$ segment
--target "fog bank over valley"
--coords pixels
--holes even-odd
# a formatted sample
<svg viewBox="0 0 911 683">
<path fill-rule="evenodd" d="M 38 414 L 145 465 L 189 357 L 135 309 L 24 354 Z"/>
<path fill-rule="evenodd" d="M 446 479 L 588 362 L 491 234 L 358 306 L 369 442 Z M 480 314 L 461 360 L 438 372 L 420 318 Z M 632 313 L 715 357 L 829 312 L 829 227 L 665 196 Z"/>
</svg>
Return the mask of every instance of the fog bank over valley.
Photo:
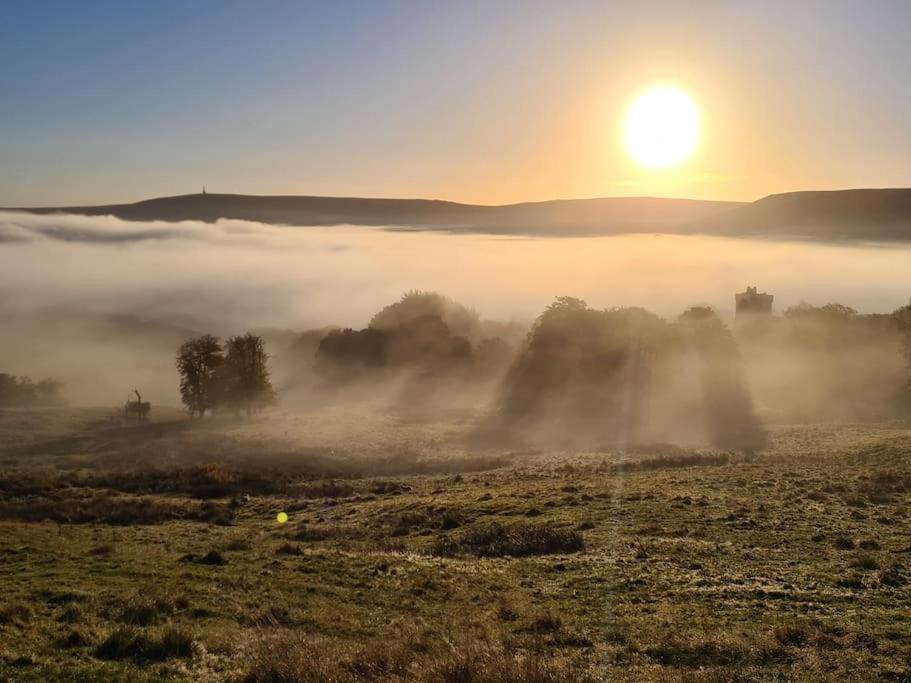
<svg viewBox="0 0 911 683">
<path fill-rule="evenodd" d="M 412 289 L 438 292 L 477 311 L 481 320 L 512 324 L 509 340 L 518 344 L 533 321 L 556 296 L 578 297 L 595 309 L 638 306 L 671 320 L 693 305 L 709 306 L 730 323 L 734 293 L 753 283 L 774 294 L 776 313 L 805 301 L 815 305 L 837 302 L 867 313 L 888 313 L 907 303 L 911 254 L 906 247 L 679 235 L 640 234 L 604 237 L 525 237 L 418 232 L 366 227 L 284 227 L 239 220 L 164 222 L 130 222 L 108 216 L 44 215 L 0 212 L 0 305 L 5 321 L 0 330 L 1 371 L 38 378 L 50 375 L 64 382 L 71 402 L 96 405 L 120 402 L 130 388 L 141 383 L 152 401 L 177 404 L 174 350 L 187 337 L 207 331 L 222 337 L 251 329 L 264 330 L 280 381 L 284 375 L 282 354 L 303 332 L 333 326 L 363 328 L 379 310 Z"/>
</svg>

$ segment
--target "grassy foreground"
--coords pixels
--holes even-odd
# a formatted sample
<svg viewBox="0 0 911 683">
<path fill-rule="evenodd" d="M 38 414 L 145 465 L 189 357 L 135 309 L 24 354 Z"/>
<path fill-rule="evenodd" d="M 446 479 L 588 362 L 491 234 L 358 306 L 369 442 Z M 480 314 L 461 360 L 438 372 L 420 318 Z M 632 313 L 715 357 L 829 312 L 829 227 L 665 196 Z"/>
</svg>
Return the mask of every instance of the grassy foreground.
<svg viewBox="0 0 911 683">
<path fill-rule="evenodd" d="M 550 681 L 911 680 L 911 429 L 885 425 L 783 426 L 773 429 L 773 446 L 758 457 L 648 445 L 625 452 L 475 451 L 463 439 L 471 423 L 414 424 L 369 411 L 353 416 L 328 410 L 301 415 L 274 413 L 250 420 L 195 423 L 159 411 L 160 422 L 137 427 L 116 427 L 101 410 L 0 414 L 0 680 L 473 681 Z"/>
</svg>

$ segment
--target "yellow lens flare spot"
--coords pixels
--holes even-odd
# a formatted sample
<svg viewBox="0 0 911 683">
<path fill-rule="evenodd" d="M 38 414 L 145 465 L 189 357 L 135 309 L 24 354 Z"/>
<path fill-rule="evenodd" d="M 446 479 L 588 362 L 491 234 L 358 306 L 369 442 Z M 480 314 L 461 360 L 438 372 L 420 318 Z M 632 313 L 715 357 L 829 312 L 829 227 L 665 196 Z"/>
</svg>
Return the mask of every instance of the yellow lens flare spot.
<svg viewBox="0 0 911 683">
<path fill-rule="evenodd" d="M 668 85 L 658 85 L 645 90 L 635 100 L 627 112 L 624 137 L 628 153 L 634 161 L 645 168 L 660 169 L 676 166 L 690 158 L 695 151 L 699 140 L 700 120 L 699 111 L 690 96 L 679 87 Z"/>
<path fill-rule="evenodd" d="M 287 522 L 289 518 L 287 513 L 283 511 L 282 511 L 277 514 L 276 519 L 279 524 L 283 524 Z"/>
</svg>

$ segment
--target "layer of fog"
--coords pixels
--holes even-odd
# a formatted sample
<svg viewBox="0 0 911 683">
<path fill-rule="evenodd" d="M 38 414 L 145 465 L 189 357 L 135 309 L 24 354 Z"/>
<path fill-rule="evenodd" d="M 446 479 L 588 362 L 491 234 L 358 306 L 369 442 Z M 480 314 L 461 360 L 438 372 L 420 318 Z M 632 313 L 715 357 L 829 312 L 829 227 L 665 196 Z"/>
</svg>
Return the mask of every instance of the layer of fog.
<svg viewBox="0 0 911 683">
<path fill-rule="evenodd" d="M 374 313 L 409 289 L 435 290 L 476 309 L 482 318 L 531 322 L 557 294 L 583 298 L 593 307 L 640 306 L 670 318 L 693 304 L 711 305 L 723 314 L 733 307 L 733 293 L 752 283 L 776 295 L 776 311 L 805 300 L 818 305 L 836 301 L 866 312 L 888 312 L 907 302 L 911 289 L 906 274 L 911 271 L 911 251 L 907 247 L 764 241 L 695 236 L 641 235 L 593 238 L 527 238 L 411 232 L 354 227 L 289 228 L 232 220 L 204 223 L 125 222 L 115 218 L 0 213 L 0 359 L 0 371 L 35 377 L 55 376 L 67 383 L 77 403 L 117 403 L 135 383 L 149 386 L 152 400 L 177 403 L 177 380 L 173 365 L 173 349 L 189 333 L 207 331 L 222 335 L 263 327 L 303 330 L 330 325 L 363 327 Z"/>
</svg>

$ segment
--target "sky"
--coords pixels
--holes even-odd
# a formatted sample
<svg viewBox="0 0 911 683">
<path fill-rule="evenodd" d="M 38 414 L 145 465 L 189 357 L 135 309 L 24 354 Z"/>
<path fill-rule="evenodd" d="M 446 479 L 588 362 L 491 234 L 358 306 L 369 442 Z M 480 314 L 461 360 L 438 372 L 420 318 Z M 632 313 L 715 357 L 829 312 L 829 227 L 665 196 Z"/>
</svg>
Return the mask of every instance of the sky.
<svg viewBox="0 0 911 683">
<path fill-rule="evenodd" d="M 205 184 L 210 192 L 437 198 L 488 204 L 559 198 L 642 195 L 747 200 L 786 190 L 911 186 L 911 90 L 909 86 L 911 2 L 875 0 L 601 2 L 509 0 L 315 2 L 207 0 L 0 1 L 0 206 L 99 204 L 197 192 Z M 700 110 L 701 136 L 695 156 L 670 170 L 645 170 L 629 159 L 622 141 L 623 118 L 635 95 L 654 83 L 672 83 L 688 92 Z"/>
</svg>

